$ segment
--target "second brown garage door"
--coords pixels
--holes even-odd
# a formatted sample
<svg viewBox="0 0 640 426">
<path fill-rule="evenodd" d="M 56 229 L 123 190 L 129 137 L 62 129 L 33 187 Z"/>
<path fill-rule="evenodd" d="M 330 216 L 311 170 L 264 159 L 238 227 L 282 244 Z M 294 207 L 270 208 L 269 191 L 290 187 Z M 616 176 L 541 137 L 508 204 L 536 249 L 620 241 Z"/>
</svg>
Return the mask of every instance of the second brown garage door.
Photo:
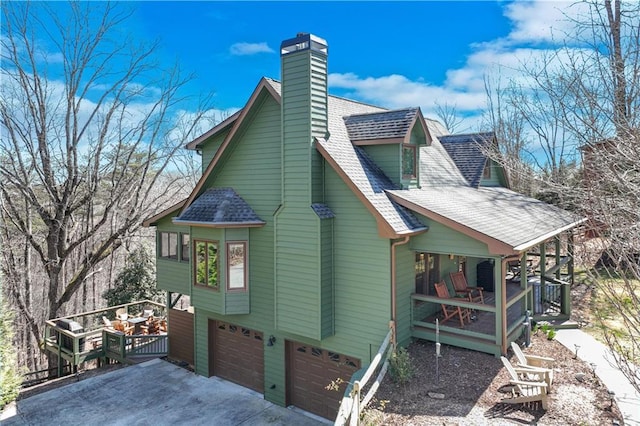
<svg viewBox="0 0 640 426">
<path fill-rule="evenodd" d="M 360 367 L 360 360 L 355 359 L 344 355 L 300 343 L 287 341 L 287 398 L 289 404 L 329 419 L 335 419 L 347 384 L 351 377 Z M 326 386 L 340 378 L 344 381 L 338 390 L 327 390 Z"/>
<path fill-rule="evenodd" d="M 264 350 L 262 333 L 254 330 L 220 321 L 209 320 L 210 354 L 214 355 L 210 358 L 210 370 L 212 374 L 262 393 L 264 392 Z"/>
</svg>

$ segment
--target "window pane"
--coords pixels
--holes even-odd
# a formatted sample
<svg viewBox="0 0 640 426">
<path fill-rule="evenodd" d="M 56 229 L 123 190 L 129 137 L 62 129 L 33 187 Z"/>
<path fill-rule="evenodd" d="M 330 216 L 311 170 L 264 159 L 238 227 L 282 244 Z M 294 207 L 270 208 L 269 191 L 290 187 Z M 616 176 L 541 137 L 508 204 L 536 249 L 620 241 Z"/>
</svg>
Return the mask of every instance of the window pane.
<svg viewBox="0 0 640 426">
<path fill-rule="evenodd" d="M 228 253 L 227 252 L 228 260 L 228 289 L 241 289 L 245 288 L 245 243 L 230 243 L 227 245 Z"/>
<path fill-rule="evenodd" d="M 196 262 L 195 268 L 195 272 L 196 278 L 194 283 L 202 285 L 207 285 L 206 272 L 207 272 L 206 259 L 206 243 L 198 240 L 195 244 Z"/>
<path fill-rule="evenodd" d="M 218 281 L 217 258 L 217 243 L 207 242 L 208 254 L 207 258 L 208 266 L 208 285 L 212 287 L 217 287 Z"/>
<path fill-rule="evenodd" d="M 408 177 L 416 177 L 415 168 L 416 164 L 415 147 L 413 146 L 403 146 L 402 157 L 402 170 L 403 176 Z"/>
<path fill-rule="evenodd" d="M 161 232 L 160 235 L 161 244 L 160 245 L 160 258 L 164 258 L 168 257 L 169 253 L 169 238 L 168 233 L 164 232 Z"/>
<path fill-rule="evenodd" d="M 168 257 L 172 259 L 177 259 L 178 240 L 178 236 L 177 233 L 169 233 L 169 255 Z"/>
<path fill-rule="evenodd" d="M 185 261 L 189 261 L 190 257 L 190 235 L 188 234 L 181 234 L 181 260 Z"/>
</svg>

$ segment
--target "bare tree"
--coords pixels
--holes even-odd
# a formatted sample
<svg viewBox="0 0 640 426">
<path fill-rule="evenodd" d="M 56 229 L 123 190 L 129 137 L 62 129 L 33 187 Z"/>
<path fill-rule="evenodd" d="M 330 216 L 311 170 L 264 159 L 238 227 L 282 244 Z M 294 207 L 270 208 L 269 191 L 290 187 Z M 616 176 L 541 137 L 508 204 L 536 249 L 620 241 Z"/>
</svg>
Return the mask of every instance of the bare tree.
<svg viewBox="0 0 640 426">
<path fill-rule="evenodd" d="M 132 13 L 120 4 L 83 2 L 71 2 L 64 4 L 2 2 L 2 77 L 0 113 L 0 180 L 0 247 L 7 300 L 17 308 L 19 320 L 30 336 L 24 343 L 34 349 L 41 338 L 44 320 L 65 314 L 67 303 L 87 290 L 87 285 L 119 248 L 136 233 L 142 220 L 152 207 L 164 205 L 183 189 L 181 179 L 164 179 L 176 151 L 201 117 L 201 113 L 191 114 L 189 123 L 177 123 L 175 118 L 184 99 L 179 93 L 191 77 L 183 77 L 177 66 L 164 70 L 153 59 L 157 44 L 143 45 L 132 40 L 122 31 Z M 175 128 L 182 128 L 182 135 L 176 135 Z"/>
<path fill-rule="evenodd" d="M 555 202 L 574 208 L 589 219 L 590 235 L 599 235 L 602 243 L 598 248 L 604 252 L 599 267 L 590 270 L 596 290 L 602 294 L 614 309 L 605 315 L 614 315 L 623 325 L 624 333 L 609 329 L 606 316 L 600 318 L 603 332 L 621 370 L 640 391 L 640 310 L 640 167 L 640 3 L 615 0 L 595 1 L 587 0 L 573 4 L 581 13 L 566 17 L 573 22 L 573 32 L 564 35 L 564 45 L 541 60 L 521 67 L 528 86 L 521 86 L 509 108 L 519 114 L 514 126 L 519 127 L 521 118 L 526 125 L 526 133 L 537 139 L 545 154 L 540 182 L 560 197 Z M 574 165 L 578 160 L 582 153 L 582 174 L 576 174 Z"/>
<path fill-rule="evenodd" d="M 449 132 L 453 134 L 462 122 L 462 118 L 457 115 L 457 109 L 455 105 L 452 105 L 446 102 L 443 104 L 439 102 L 435 102 L 435 112 L 437 117 L 442 123 Z"/>
</svg>

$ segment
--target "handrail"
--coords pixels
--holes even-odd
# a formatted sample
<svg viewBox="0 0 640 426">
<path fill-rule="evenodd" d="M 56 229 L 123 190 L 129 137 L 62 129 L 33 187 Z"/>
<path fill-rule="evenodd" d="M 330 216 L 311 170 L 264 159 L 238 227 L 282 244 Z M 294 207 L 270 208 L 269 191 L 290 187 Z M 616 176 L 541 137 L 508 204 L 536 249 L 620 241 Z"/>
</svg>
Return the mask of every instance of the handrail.
<svg viewBox="0 0 640 426">
<path fill-rule="evenodd" d="M 349 419 L 351 424 L 359 424 L 360 413 L 374 395 L 386 373 L 391 353 L 388 349 L 393 336 L 393 326 L 389 331 L 365 373 L 363 375 L 360 380 L 356 380 L 353 384 L 351 389 L 347 388 L 334 423 L 335 426 L 344 426 Z M 382 367 L 374 382 L 362 401 L 360 398 L 361 392 L 371 378 L 378 367 L 385 353 L 387 353 Z"/>
<path fill-rule="evenodd" d="M 435 296 L 429 296 L 415 293 L 411 295 L 411 299 L 416 300 L 434 303 L 443 304 L 454 306 L 459 306 L 465 308 L 490 312 L 495 312 L 497 308 L 493 305 L 485 304 L 475 302 L 471 302 L 467 299 L 459 298 L 442 298 Z"/>
</svg>

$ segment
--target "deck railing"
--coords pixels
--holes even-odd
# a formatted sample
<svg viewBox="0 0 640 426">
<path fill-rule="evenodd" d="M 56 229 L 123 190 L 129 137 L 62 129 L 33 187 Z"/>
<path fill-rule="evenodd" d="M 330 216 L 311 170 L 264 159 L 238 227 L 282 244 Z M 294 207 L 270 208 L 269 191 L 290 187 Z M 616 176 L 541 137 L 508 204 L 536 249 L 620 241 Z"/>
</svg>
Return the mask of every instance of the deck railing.
<svg viewBox="0 0 640 426">
<path fill-rule="evenodd" d="M 167 335 L 148 335 L 125 336 L 126 338 L 119 338 L 117 332 L 110 332 L 104 328 L 102 317 L 115 318 L 117 309 L 123 309 L 131 316 L 143 312 L 144 308 L 152 305 L 156 316 L 166 316 L 166 307 L 156 302 L 144 300 L 71 315 L 46 321 L 45 325 L 44 348 L 58 356 L 58 375 L 62 375 L 63 361 L 67 361 L 75 371 L 81 363 L 95 359 L 110 358 L 126 363 L 127 357 L 142 355 L 146 356 L 163 355 L 167 353 Z M 64 329 L 62 319 L 68 326 L 70 320 L 76 328 L 75 331 Z"/>
<path fill-rule="evenodd" d="M 392 353 L 392 347 L 390 343 L 393 337 L 393 327 L 391 327 L 374 358 L 362 377 L 349 384 L 345 391 L 334 425 L 339 426 L 346 425 L 347 421 L 351 425 L 360 425 L 360 414 L 373 397 L 378 389 L 388 369 L 389 359 Z M 368 389 L 363 399 L 361 399 L 361 393 L 380 366 L 381 361 L 382 365 L 379 370 L 375 380 Z M 358 377 L 360 370 L 351 378 Z"/>
</svg>

